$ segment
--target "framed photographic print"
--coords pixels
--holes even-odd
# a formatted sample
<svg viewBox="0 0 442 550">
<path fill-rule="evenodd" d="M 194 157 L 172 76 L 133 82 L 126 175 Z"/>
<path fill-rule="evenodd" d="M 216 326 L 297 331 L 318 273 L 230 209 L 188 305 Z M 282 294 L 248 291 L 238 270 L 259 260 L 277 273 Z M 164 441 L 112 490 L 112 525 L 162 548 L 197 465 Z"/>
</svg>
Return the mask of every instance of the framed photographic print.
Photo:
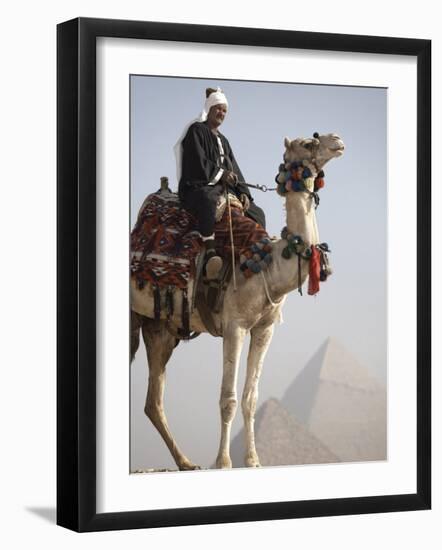
<svg viewBox="0 0 442 550">
<path fill-rule="evenodd" d="M 57 524 L 74 530 L 89 531 L 427 509 L 431 506 L 430 177 L 430 42 L 425 40 L 81 18 L 58 25 L 58 421 Z"/>
</svg>

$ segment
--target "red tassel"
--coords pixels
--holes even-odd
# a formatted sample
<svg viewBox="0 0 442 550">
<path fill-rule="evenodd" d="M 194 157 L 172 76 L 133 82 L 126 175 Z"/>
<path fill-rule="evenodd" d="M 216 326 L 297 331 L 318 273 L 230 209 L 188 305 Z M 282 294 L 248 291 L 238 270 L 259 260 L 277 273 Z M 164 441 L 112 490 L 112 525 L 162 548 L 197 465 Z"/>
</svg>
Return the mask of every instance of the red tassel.
<svg viewBox="0 0 442 550">
<path fill-rule="evenodd" d="M 312 252 L 310 259 L 309 274 L 308 295 L 314 295 L 319 292 L 320 288 L 319 282 L 320 280 L 320 254 L 318 250 L 315 246 L 310 247 Z"/>
</svg>

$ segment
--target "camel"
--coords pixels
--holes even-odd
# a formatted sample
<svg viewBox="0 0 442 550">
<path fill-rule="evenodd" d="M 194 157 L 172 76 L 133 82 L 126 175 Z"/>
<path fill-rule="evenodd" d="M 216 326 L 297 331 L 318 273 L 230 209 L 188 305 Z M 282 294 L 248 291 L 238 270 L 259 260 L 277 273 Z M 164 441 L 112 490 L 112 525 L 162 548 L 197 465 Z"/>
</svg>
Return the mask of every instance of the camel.
<svg viewBox="0 0 442 550">
<path fill-rule="evenodd" d="M 272 241 L 273 261 L 266 270 L 249 278 L 244 277 L 236 266 L 236 291 L 231 281 L 225 293 L 221 312 L 214 315 L 215 323 L 223 338 L 223 373 L 219 404 L 221 419 L 221 436 L 216 462 L 216 468 L 231 468 L 230 447 L 230 435 L 232 422 L 238 406 L 237 383 L 239 361 L 244 339 L 249 332 L 250 338 L 245 385 L 243 390 L 241 404 L 245 427 L 246 447 L 244 462 L 246 467 L 260 467 L 260 461 L 255 447 L 254 420 L 258 395 L 258 384 L 265 356 L 271 342 L 275 323 L 280 321 L 282 308 L 287 295 L 305 282 L 309 271 L 309 261 L 305 259 L 300 260 L 294 255 L 290 258 L 283 257 L 283 249 L 287 247 L 287 241 L 282 238 Z M 174 315 L 167 326 L 164 320 L 154 322 L 154 309 L 153 292 L 148 284 L 141 291 L 131 279 L 131 361 L 139 345 L 139 334 L 142 333 L 147 352 L 149 374 L 147 394 L 144 411 L 164 440 L 179 470 L 192 470 L 200 468 L 190 461 L 179 448 L 169 428 L 163 405 L 167 363 L 177 343 L 177 333 L 170 329 L 170 324 L 178 329 L 182 323 L 179 314 Z M 312 178 L 308 180 L 311 184 L 327 162 L 342 155 L 344 151 L 344 144 L 337 134 L 319 135 L 315 133 L 313 138 L 285 139 L 284 163 L 300 161 L 311 170 Z M 301 237 L 306 247 L 319 244 L 319 235 L 316 221 L 314 196 L 311 189 L 304 192 L 289 191 L 284 194 L 286 213 L 286 225 L 288 232 Z M 196 332 L 208 332 L 196 309 L 191 313 L 190 328 Z M 175 312 L 179 312 L 181 295 L 177 292 L 174 297 L 176 302 Z"/>
</svg>

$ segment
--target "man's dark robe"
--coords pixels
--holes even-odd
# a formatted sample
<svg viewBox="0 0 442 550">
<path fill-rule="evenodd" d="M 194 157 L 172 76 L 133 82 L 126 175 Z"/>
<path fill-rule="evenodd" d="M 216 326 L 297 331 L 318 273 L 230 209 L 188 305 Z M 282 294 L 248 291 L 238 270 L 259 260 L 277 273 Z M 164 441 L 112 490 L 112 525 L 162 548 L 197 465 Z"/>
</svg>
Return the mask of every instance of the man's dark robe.
<svg viewBox="0 0 442 550">
<path fill-rule="evenodd" d="M 232 150 L 228 141 L 222 134 L 218 132 L 224 152 L 224 162 L 221 164 L 220 153 L 217 139 L 206 122 L 195 122 L 189 128 L 182 142 L 183 153 L 182 162 L 182 173 L 178 189 L 180 198 L 185 206 L 191 211 L 195 209 L 195 202 L 201 199 L 201 188 L 207 186 L 213 189 L 205 189 L 204 193 L 209 192 L 214 199 L 222 193 L 223 187 L 220 183 L 222 169 L 233 171 L 238 176 L 239 182 L 244 182 L 244 177 L 237 163 Z M 250 201 L 250 207 L 245 214 L 265 228 L 265 215 L 262 209 L 255 205 L 248 187 L 242 183 L 229 186 L 229 190 L 239 198 L 241 194 L 246 194 Z"/>
</svg>

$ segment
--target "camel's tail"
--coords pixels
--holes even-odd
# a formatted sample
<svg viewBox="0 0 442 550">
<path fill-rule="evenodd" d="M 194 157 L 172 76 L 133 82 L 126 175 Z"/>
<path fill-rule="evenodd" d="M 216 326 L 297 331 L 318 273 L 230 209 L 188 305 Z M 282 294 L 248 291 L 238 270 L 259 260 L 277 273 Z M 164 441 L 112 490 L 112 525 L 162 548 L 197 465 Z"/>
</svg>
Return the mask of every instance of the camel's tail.
<svg viewBox="0 0 442 550">
<path fill-rule="evenodd" d="M 136 351 L 138 350 L 140 339 L 140 332 L 142 324 L 142 316 L 138 314 L 131 310 L 130 334 L 130 362 L 132 362 L 135 356 Z"/>
<path fill-rule="evenodd" d="M 131 310 L 130 335 L 130 363 L 132 363 L 139 347 L 140 339 L 140 333 L 143 328 L 150 327 L 150 329 L 155 328 L 156 331 L 161 330 L 166 330 L 166 326 L 165 322 L 161 322 L 161 326 L 157 325 L 157 322 L 145 316 L 139 314 Z M 200 333 L 193 332 L 190 337 L 190 339 L 197 337 Z M 175 338 L 175 347 L 180 343 L 180 338 Z M 144 338 L 145 345 L 147 346 L 147 340 Z"/>
</svg>

